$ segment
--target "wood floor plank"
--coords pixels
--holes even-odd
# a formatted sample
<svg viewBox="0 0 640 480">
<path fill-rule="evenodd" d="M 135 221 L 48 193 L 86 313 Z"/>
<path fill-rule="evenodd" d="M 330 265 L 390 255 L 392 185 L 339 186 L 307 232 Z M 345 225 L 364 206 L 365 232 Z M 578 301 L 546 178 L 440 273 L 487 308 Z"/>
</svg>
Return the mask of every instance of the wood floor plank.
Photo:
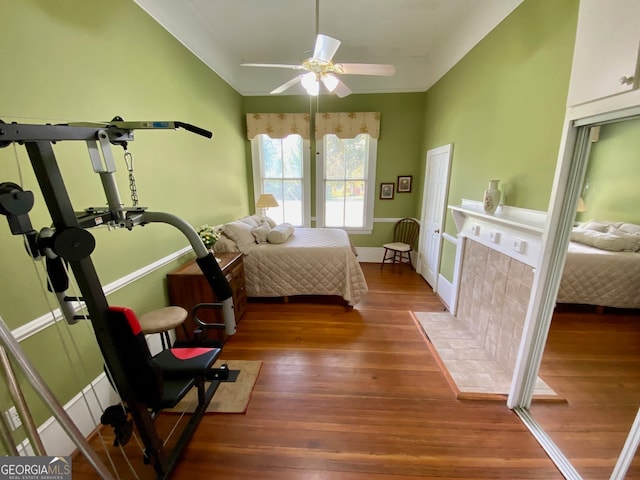
<svg viewBox="0 0 640 480">
<path fill-rule="evenodd" d="M 533 417 L 542 425 L 583 477 L 588 480 L 609 478 L 640 405 L 640 314 L 636 312 L 608 310 L 599 313 L 587 311 L 570 311 L 564 307 L 555 312 L 543 358 L 540 373 L 547 383 L 568 401 L 566 405 L 533 404 L 531 410 Z M 640 459 L 637 452 L 633 464 L 625 479 L 640 479 Z"/>
<path fill-rule="evenodd" d="M 367 297 L 351 311 L 334 304 L 251 302 L 234 336 L 226 343 L 221 358 L 264 361 L 246 414 L 207 414 L 183 454 L 173 479 L 252 479 L 405 480 L 430 478 L 447 479 L 559 479 L 563 477 L 514 413 L 501 402 L 465 401 L 457 400 L 412 318 L 410 311 L 443 311 L 443 304 L 416 272 L 386 268 L 381 272 L 378 264 L 362 264 L 370 287 Z M 74 480 L 91 479 L 79 458 L 74 463 Z M 140 479 L 153 478 L 150 467 L 137 465 L 143 472 Z M 157 420 L 164 429 L 169 422 L 166 414 Z M 127 447 L 139 461 L 139 452 L 130 443 Z"/>
</svg>

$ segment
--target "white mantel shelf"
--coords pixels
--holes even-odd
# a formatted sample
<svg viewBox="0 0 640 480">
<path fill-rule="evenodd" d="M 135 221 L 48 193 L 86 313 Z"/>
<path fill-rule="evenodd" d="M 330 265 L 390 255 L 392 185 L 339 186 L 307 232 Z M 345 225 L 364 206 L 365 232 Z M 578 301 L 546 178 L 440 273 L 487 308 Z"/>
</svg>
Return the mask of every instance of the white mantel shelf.
<svg viewBox="0 0 640 480">
<path fill-rule="evenodd" d="M 531 210 L 508 206 L 501 206 L 492 214 L 484 212 L 482 202 L 463 199 L 461 205 L 448 207 L 451 211 L 460 237 L 466 237 L 507 255 L 533 267 L 537 267 L 542 249 L 542 236 L 545 228 L 546 218 L 546 212 Z"/>
</svg>

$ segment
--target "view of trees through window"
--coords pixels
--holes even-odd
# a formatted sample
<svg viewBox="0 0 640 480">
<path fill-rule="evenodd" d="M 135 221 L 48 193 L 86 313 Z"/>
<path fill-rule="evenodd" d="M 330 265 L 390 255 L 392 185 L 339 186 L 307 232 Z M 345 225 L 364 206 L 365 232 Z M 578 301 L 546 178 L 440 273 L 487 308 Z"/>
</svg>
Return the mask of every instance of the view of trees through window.
<svg viewBox="0 0 640 480">
<path fill-rule="evenodd" d="M 272 193 L 279 203 L 278 207 L 269 208 L 267 215 L 278 223 L 287 222 L 300 227 L 303 223 L 303 141 L 300 135 L 291 135 L 282 139 L 273 139 L 265 135 L 261 135 L 262 164 L 262 183 L 263 193 Z"/>
<path fill-rule="evenodd" d="M 324 159 L 325 227 L 352 227 L 357 228 L 365 226 L 365 196 L 367 185 L 367 171 L 369 136 L 364 133 L 352 139 L 341 139 L 334 135 L 325 135 L 324 140 Z"/>
</svg>

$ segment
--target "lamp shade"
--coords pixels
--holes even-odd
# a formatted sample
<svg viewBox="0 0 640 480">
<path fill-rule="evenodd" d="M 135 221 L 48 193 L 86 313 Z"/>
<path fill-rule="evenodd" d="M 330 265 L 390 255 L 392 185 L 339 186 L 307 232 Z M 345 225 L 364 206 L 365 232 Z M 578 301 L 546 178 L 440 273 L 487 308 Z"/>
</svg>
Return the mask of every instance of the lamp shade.
<svg viewBox="0 0 640 480">
<path fill-rule="evenodd" d="M 266 208 L 275 207 L 279 206 L 279 205 L 276 199 L 273 194 L 261 194 L 258 199 L 256 203 L 256 207 L 261 208 Z"/>
<path fill-rule="evenodd" d="M 579 197 L 577 206 L 576 211 L 578 213 L 582 213 L 587 211 L 585 203 L 582 197 Z"/>
</svg>

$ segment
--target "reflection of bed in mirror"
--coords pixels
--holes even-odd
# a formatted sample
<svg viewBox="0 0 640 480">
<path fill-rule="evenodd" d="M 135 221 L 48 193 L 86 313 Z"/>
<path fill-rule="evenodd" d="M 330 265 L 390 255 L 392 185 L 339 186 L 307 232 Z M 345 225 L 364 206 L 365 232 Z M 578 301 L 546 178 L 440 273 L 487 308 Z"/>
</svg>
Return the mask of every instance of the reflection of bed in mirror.
<svg viewBox="0 0 640 480">
<path fill-rule="evenodd" d="M 640 226 L 619 222 L 608 222 L 588 221 L 573 230 L 557 298 L 557 303 L 593 305 L 607 307 L 640 309 L 640 245 Z"/>
</svg>

